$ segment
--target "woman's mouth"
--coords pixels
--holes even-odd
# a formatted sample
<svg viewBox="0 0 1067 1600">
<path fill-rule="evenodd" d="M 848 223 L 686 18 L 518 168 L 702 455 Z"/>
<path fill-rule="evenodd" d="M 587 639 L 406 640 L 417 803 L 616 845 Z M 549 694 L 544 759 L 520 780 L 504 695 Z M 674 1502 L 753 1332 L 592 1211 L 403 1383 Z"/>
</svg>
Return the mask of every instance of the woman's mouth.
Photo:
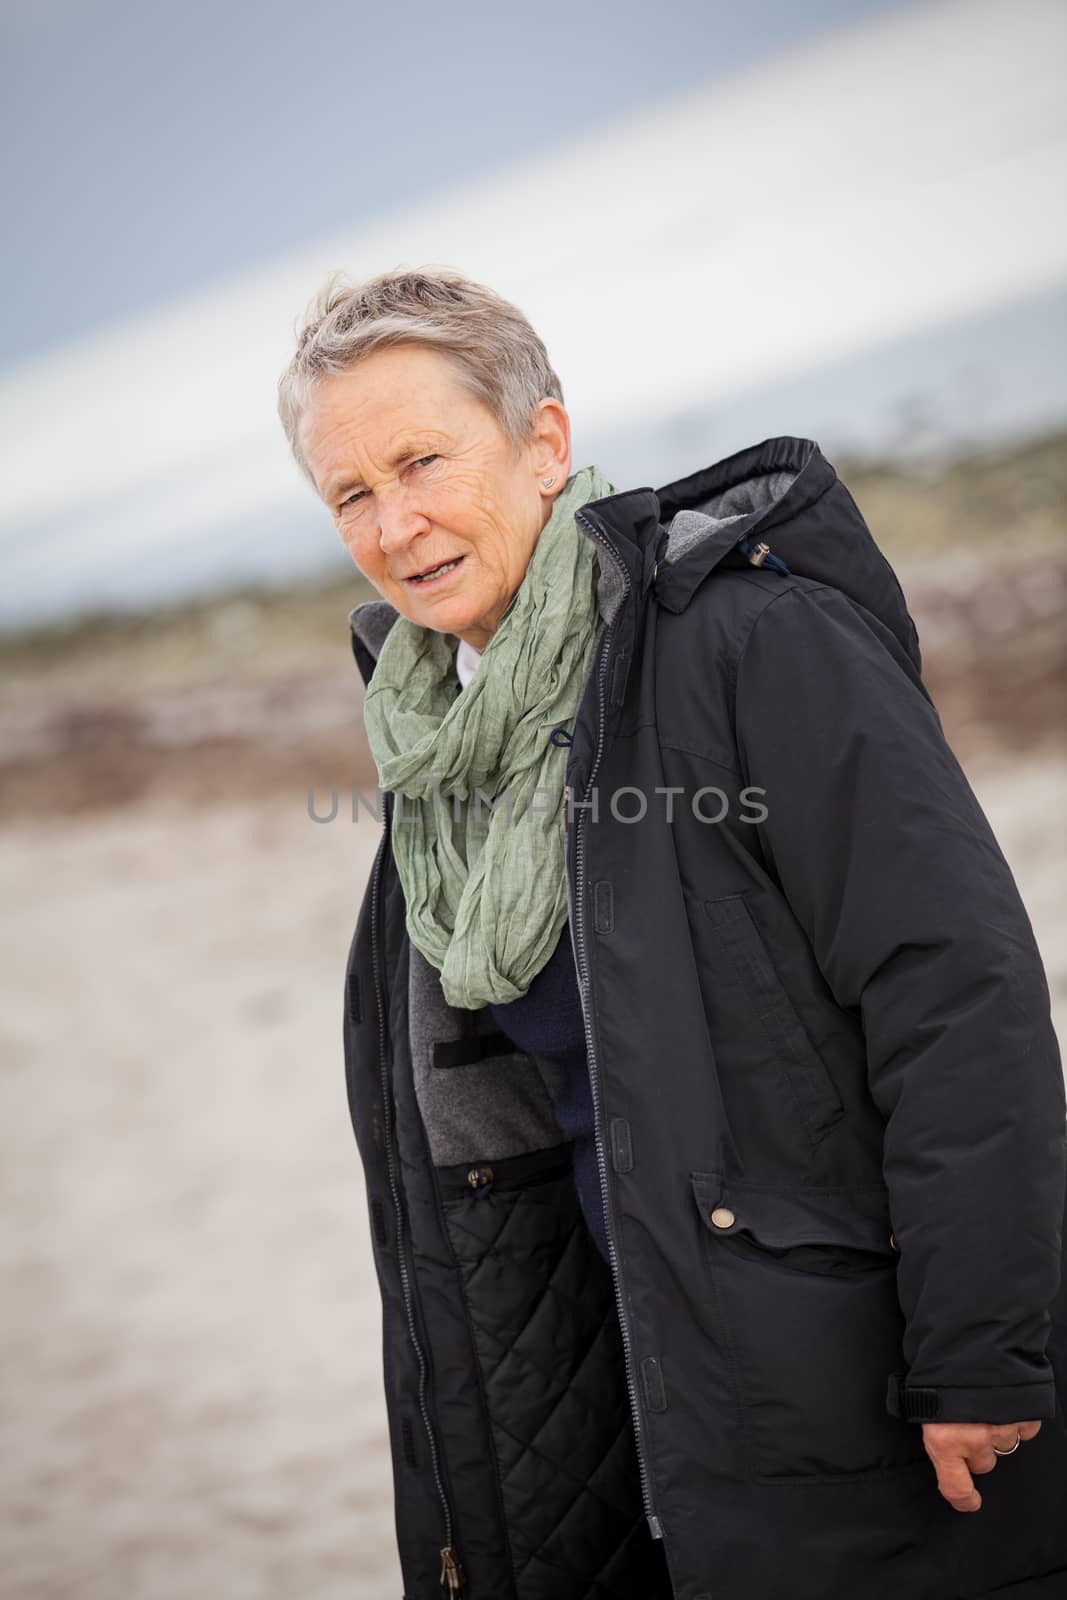
<svg viewBox="0 0 1067 1600">
<path fill-rule="evenodd" d="M 462 556 L 427 569 L 421 573 L 407 577 L 403 581 L 411 586 L 422 588 L 430 587 L 442 582 L 460 566 L 465 557 Z"/>
</svg>

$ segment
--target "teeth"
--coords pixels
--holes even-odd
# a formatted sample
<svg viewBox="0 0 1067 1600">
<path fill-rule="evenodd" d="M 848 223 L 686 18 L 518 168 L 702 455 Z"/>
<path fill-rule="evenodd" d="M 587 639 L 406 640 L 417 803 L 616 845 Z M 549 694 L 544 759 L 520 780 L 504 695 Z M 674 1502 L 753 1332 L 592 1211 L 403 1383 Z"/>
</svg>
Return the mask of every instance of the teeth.
<svg viewBox="0 0 1067 1600">
<path fill-rule="evenodd" d="M 422 574 L 417 575 L 410 581 L 421 582 L 443 574 L 451 570 L 459 564 L 459 557 L 454 560 L 443 564 L 442 565 Z"/>
</svg>

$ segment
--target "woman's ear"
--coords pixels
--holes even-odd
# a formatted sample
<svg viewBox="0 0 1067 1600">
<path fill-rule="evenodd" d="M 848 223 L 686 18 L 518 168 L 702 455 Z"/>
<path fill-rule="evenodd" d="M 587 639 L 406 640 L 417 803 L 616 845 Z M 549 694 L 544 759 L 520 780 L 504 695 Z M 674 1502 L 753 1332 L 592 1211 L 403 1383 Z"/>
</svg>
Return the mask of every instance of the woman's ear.
<svg viewBox="0 0 1067 1600">
<path fill-rule="evenodd" d="M 553 398 L 545 398 L 540 403 L 531 436 L 532 459 L 536 468 L 539 487 L 544 494 L 553 496 L 559 492 L 571 473 L 571 435 L 569 415 L 561 402 Z M 549 485 L 545 482 L 549 479 L 553 480 Z"/>
</svg>

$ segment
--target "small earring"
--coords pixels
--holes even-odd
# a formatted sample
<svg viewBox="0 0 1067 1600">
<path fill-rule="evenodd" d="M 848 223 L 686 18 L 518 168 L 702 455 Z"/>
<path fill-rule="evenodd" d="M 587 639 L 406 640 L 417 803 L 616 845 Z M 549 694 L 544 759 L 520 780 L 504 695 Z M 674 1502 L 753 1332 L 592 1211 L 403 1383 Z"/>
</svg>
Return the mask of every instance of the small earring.
<svg viewBox="0 0 1067 1600">
<path fill-rule="evenodd" d="M 555 478 L 550 476 L 542 479 L 543 487 L 550 488 L 555 483 Z"/>
</svg>

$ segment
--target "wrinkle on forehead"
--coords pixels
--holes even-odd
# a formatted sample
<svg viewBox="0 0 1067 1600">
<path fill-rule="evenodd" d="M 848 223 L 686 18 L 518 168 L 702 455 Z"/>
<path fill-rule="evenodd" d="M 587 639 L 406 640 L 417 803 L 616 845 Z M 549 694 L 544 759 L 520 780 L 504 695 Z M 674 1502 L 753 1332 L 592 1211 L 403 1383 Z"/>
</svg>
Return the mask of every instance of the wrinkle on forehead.
<svg viewBox="0 0 1067 1600">
<path fill-rule="evenodd" d="M 392 471 L 402 460 L 441 449 L 453 449 L 459 441 L 440 427 L 442 414 L 471 402 L 451 372 L 440 368 L 413 372 L 402 356 L 394 371 L 390 363 L 384 383 L 381 368 L 375 373 L 376 358 L 372 356 L 349 374 L 339 374 L 319 386 L 302 420 L 305 457 L 314 468 L 314 456 L 324 468 L 325 487 L 319 491 L 329 504 L 357 489 L 368 487 L 355 465 L 356 453 Z"/>
</svg>

